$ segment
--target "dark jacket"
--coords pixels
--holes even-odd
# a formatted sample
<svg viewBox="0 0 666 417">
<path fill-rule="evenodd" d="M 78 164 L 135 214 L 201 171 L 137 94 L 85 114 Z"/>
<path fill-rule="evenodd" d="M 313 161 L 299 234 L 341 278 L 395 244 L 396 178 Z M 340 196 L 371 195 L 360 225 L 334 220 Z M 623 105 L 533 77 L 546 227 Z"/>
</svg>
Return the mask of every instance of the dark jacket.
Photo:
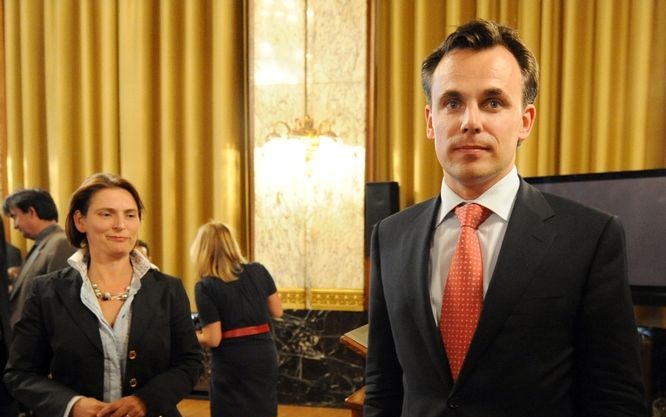
<svg viewBox="0 0 666 417">
<path fill-rule="evenodd" d="M 429 253 L 440 199 L 436 198 L 408 209 L 379 223 L 373 234 L 368 349 L 364 417 L 396 416 L 411 417 L 602 417 L 627 416 L 642 417 L 646 415 L 639 358 L 638 341 L 627 277 L 623 229 L 616 218 L 558 197 L 541 193 L 522 180 L 485 299 L 481 316 L 458 380 L 453 381 L 443 345 L 431 308 L 429 292 Z"/>
<path fill-rule="evenodd" d="M 69 242 L 64 231 L 56 224 L 48 227 L 43 233 L 47 233 L 46 236 L 38 238 L 39 242 L 35 244 L 26 258 L 17 277 L 9 296 L 10 326 L 14 327 L 16 323 L 20 320 L 26 300 L 31 293 L 31 290 L 35 277 L 59 270 L 68 266 L 67 260 L 76 250 Z"/>
<path fill-rule="evenodd" d="M 16 325 L 5 380 L 10 391 L 21 402 L 28 405 L 41 417 L 57 417 L 63 415 L 66 405 L 75 394 L 103 399 L 103 350 L 96 317 L 80 300 L 82 278 L 77 270 L 69 267 L 62 270 L 39 277 L 35 280 L 31 297 L 27 301 L 21 321 Z M 127 351 L 128 355 L 123 384 L 123 395 L 135 395 L 141 398 L 147 407 L 149 416 L 180 416 L 175 405 L 191 391 L 198 379 L 201 368 L 201 351 L 194 332 L 189 302 L 180 280 L 163 274 L 156 270 L 151 270 L 141 280 L 141 287 L 132 300 L 132 317 Z"/>
</svg>

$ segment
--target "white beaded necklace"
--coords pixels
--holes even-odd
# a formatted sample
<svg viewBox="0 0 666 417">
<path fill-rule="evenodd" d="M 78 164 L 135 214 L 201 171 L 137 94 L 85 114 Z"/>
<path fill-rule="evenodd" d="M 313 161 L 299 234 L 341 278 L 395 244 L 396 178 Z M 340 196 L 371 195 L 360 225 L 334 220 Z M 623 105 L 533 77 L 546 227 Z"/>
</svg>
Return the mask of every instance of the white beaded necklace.
<svg viewBox="0 0 666 417">
<path fill-rule="evenodd" d="M 123 302 L 127 300 L 128 296 L 129 296 L 130 286 L 127 286 L 124 291 L 120 293 L 102 292 L 100 288 L 99 288 L 97 284 L 91 282 L 94 293 L 97 298 L 103 301 L 119 301 Z"/>
</svg>

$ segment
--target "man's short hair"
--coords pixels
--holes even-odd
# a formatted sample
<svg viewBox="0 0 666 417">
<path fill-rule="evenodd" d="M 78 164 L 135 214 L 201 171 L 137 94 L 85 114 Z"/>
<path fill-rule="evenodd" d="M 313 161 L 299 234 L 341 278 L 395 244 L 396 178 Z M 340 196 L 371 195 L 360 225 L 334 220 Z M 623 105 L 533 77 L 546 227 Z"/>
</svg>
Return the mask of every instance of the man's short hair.
<svg viewBox="0 0 666 417">
<path fill-rule="evenodd" d="M 18 190 L 6 197 L 3 204 L 3 211 L 5 215 L 10 215 L 10 208 L 16 208 L 25 213 L 28 212 L 30 207 L 34 208 L 37 215 L 40 219 L 58 221 L 58 211 L 55 202 L 48 192 L 39 188 L 26 189 Z"/>
<path fill-rule="evenodd" d="M 520 66 L 523 83 L 522 101 L 523 106 L 534 103 L 538 92 L 539 69 L 536 59 L 526 45 L 520 38 L 515 30 L 509 27 L 490 21 L 478 19 L 467 23 L 459 27 L 442 42 L 423 62 L 421 71 L 422 85 L 428 104 L 431 104 L 432 76 L 437 66 L 446 55 L 457 49 L 470 49 L 479 51 L 497 46 L 503 46 L 514 56 Z"/>
</svg>

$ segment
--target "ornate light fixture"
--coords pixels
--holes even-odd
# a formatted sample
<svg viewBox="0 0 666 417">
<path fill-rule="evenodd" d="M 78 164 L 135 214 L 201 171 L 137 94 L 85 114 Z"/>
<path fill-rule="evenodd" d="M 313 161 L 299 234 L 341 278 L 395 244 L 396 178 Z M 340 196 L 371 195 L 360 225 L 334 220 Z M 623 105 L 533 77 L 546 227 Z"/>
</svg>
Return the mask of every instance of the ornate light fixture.
<svg viewBox="0 0 666 417">
<path fill-rule="evenodd" d="M 271 132 L 267 135 L 267 140 L 278 138 L 309 139 L 313 147 L 319 145 L 320 138 L 325 137 L 332 139 L 337 139 L 338 135 L 330 129 L 333 122 L 325 120 L 316 126 L 313 118 L 309 115 L 308 108 L 308 61 L 310 57 L 308 53 L 308 31 L 309 23 L 308 14 L 312 13 L 309 9 L 308 0 L 305 0 L 304 7 L 304 31 L 303 35 L 304 43 L 303 68 L 304 110 L 304 115 L 302 119 L 296 118 L 292 127 L 286 121 L 278 121 L 273 124 L 271 128 Z M 279 131 L 280 127 L 285 129 L 281 134 Z"/>
</svg>

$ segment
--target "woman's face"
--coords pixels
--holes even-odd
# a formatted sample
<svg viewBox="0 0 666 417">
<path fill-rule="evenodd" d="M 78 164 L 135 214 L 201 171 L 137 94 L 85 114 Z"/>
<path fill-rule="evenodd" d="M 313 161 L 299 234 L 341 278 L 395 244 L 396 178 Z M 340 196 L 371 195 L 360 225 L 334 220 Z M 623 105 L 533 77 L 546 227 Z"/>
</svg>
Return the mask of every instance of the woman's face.
<svg viewBox="0 0 666 417">
<path fill-rule="evenodd" d="M 87 243 L 91 256 L 103 256 L 113 258 L 120 258 L 128 255 L 136 244 L 140 223 L 138 206 L 130 193 L 122 188 L 108 188 L 97 191 L 91 198 L 86 216 L 77 211 L 74 216 L 75 224 L 78 231 L 86 234 Z"/>
</svg>

